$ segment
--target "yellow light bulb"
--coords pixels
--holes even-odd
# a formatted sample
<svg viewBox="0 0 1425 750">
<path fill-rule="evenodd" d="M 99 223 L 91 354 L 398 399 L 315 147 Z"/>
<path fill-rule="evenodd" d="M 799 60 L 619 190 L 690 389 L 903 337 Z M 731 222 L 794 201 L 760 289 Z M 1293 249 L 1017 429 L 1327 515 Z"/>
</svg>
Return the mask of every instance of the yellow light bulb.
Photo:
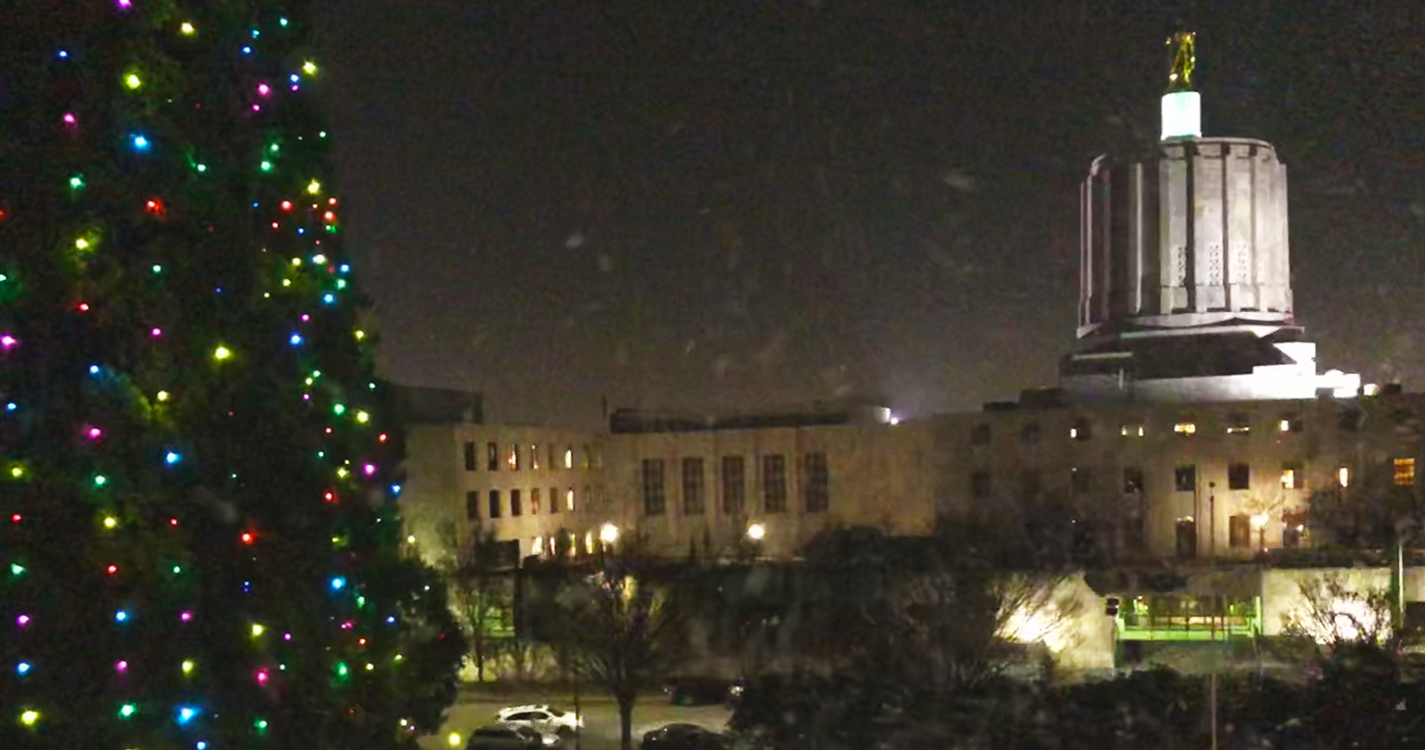
<svg viewBox="0 0 1425 750">
<path fill-rule="evenodd" d="M 311 194 L 315 195 L 321 193 L 321 183 L 314 179 L 309 182 L 306 190 Z"/>
<path fill-rule="evenodd" d="M 32 726 L 42 717 L 38 711 L 31 709 L 21 713 L 20 718 L 21 723 L 27 727 Z"/>
<path fill-rule="evenodd" d="M 366 334 L 363 330 L 357 330 L 354 332 L 355 338 L 359 341 L 364 339 Z"/>
<path fill-rule="evenodd" d="M 11 468 L 11 476 L 15 478 L 19 478 L 23 476 L 24 472 L 24 468 L 17 466 Z"/>
<path fill-rule="evenodd" d="M 251 627 L 251 635 L 254 637 L 260 637 L 264 633 L 265 629 L 261 624 L 253 624 Z"/>
<path fill-rule="evenodd" d="M 118 520 L 111 516 L 104 518 L 103 524 L 106 529 L 115 529 L 118 525 Z"/>
<path fill-rule="evenodd" d="M 370 418 L 369 412 L 363 411 L 359 411 L 356 416 L 358 422 L 364 424 L 368 422 Z"/>
<path fill-rule="evenodd" d="M 310 75 L 314 75 L 317 71 L 317 67 L 315 63 L 311 61 L 306 61 L 303 66 L 303 70 L 306 74 Z"/>
<path fill-rule="evenodd" d="M 225 360 L 231 357 L 232 353 L 226 346 L 220 345 L 214 349 L 213 358 L 220 361 Z"/>
<path fill-rule="evenodd" d="M 166 391 L 162 390 L 157 392 L 156 396 L 156 400 L 160 402 L 166 402 L 169 398 L 170 394 Z"/>
<path fill-rule="evenodd" d="M 181 665 L 182 672 L 186 675 L 191 674 L 195 667 L 195 663 L 191 660 L 184 660 Z"/>
<path fill-rule="evenodd" d="M 80 237 L 75 240 L 75 247 L 80 250 L 86 250 L 90 248 L 91 244 L 86 238 Z"/>
<path fill-rule="evenodd" d="M 191 36 L 195 34 L 196 30 L 194 26 L 191 22 L 185 22 L 180 25 L 180 32 L 186 36 Z"/>
<path fill-rule="evenodd" d="M 128 88 L 132 90 L 136 90 L 142 86 L 142 79 L 137 74 L 131 73 L 125 77 L 125 83 Z"/>
<path fill-rule="evenodd" d="M 338 477 L 343 479 L 347 477 L 350 472 L 344 468 L 340 468 L 337 472 Z"/>
</svg>

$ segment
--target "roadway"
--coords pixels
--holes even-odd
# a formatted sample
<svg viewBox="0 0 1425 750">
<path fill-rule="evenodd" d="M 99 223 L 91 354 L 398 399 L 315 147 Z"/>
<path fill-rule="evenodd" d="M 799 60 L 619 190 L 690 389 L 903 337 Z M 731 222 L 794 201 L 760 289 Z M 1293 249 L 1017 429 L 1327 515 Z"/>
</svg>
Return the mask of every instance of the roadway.
<svg viewBox="0 0 1425 750">
<path fill-rule="evenodd" d="M 534 703 L 547 703 L 565 711 L 573 710 L 572 696 L 566 692 L 542 695 L 533 691 L 506 692 L 489 690 L 463 692 L 447 713 L 446 723 L 438 733 L 421 739 L 419 743 L 423 750 L 450 750 L 446 739 L 453 730 L 466 738 L 471 730 L 492 722 L 497 711 L 507 706 Z M 721 705 L 687 707 L 670 705 L 661 693 L 640 696 L 633 713 L 633 736 L 635 749 L 645 732 L 669 723 L 682 722 L 697 724 L 716 730 L 723 729 L 731 713 Z M 617 704 L 604 695 L 583 693 L 580 708 L 585 721 L 580 750 L 617 750 L 621 741 Z"/>
</svg>

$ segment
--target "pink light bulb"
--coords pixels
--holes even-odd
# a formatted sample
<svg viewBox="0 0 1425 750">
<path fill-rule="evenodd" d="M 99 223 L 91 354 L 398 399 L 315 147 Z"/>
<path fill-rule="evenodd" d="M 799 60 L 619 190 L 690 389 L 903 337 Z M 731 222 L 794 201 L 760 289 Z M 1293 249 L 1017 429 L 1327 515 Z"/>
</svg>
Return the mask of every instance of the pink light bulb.
<svg viewBox="0 0 1425 750">
<path fill-rule="evenodd" d="M 9 334 L 0 335 L 0 348 L 8 350 L 19 343 L 18 339 Z"/>
<path fill-rule="evenodd" d="M 255 113 L 256 112 L 260 111 L 261 109 L 260 105 L 256 104 L 252 104 L 252 109 Z"/>
<path fill-rule="evenodd" d="M 162 331 L 160 327 L 155 327 L 151 329 L 151 337 L 156 338 L 160 337 L 162 335 Z"/>
<path fill-rule="evenodd" d="M 103 433 L 101 429 L 97 427 L 90 427 L 87 432 L 89 438 L 93 439 L 97 439 L 101 437 Z"/>
<path fill-rule="evenodd" d="M 264 97 L 270 95 L 270 88 L 267 84 L 263 83 L 258 85 L 257 90 L 258 94 Z"/>
<path fill-rule="evenodd" d="M 116 0 L 118 8 L 122 10 L 127 10 L 131 8 L 132 4 L 132 0 Z"/>
<path fill-rule="evenodd" d="M 363 466 L 363 470 L 366 476 L 369 477 L 373 476 L 376 472 L 377 468 L 374 464 L 368 463 Z"/>
<path fill-rule="evenodd" d="M 66 113 L 63 117 L 63 122 L 67 125 L 72 126 L 76 124 L 77 120 L 76 116 L 72 113 Z"/>
<path fill-rule="evenodd" d="M 266 685 L 269 679 L 269 672 L 265 669 L 261 669 L 256 672 L 255 676 L 256 682 L 260 685 Z"/>
<path fill-rule="evenodd" d="M 305 401 L 309 401 L 311 397 L 310 394 L 305 394 L 304 392 L 303 396 L 303 400 Z"/>
<path fill-rule="evenodd" d="M 285 633 L 284 636 L 284 641 L 288 641 L 289 643 L 292 639 L 291 633 Z"/>
<path fill-rule="evenodd" d="M 180 621 L 186 623 L 191 621 L 193 617 L 192 611 L 185 611 L 180 614 Z"/>
<path fill-rule="evenodd" d="M 341 628 L 344 630 L 350 630 L 354 628 L 354 622 L 349 620 L 342 623 Z"/>
<path fill-rule="evenodd" d="M 310 320 L 310 315 L 308 314 L 302 314 L 300 319 L 304 322 L 309 322 Z"/>
<path fill-rule="evenodd" d="M 116 671 L 121 672 L 126 672 L 129 666 L 127 660 L 121 660 L 115 663 L 115 667 Z"/>
<path fill-rule="evenodd" d="M 31 619 L 28 615 L 22 614 L 17 617 L 16 622 L 19 627 L 26 627 L 31 621 Z"/>
</svg>

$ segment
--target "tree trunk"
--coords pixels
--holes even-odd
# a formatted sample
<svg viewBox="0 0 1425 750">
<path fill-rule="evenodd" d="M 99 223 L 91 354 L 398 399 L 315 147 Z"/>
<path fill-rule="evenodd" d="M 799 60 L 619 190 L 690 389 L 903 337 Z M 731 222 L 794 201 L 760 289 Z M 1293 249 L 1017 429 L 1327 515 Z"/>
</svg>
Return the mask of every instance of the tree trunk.
<svg viewBox="0 0 1425 750">
<path fill-rule="evenodd" d="M 632 750 L 632 714 L 636 698 L 634 694 L 618 695 L 621 732 L 621 750 Z"/>
</svg>

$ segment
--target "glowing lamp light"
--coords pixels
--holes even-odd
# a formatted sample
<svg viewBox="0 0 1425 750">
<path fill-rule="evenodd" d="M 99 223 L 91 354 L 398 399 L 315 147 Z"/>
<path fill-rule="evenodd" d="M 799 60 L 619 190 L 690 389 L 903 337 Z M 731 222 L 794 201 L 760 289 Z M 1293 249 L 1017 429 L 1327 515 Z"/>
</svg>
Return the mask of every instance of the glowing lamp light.
<svg viewBox="0 0 1425 750">
<path fill-rule="evenodd" d="M 747 537 L 755 541 L 760 541 L 765 537 L 766 531 L 765 525 L 761 523 L 754 523 L 748 526 Z"/>
<path fill-rule="evenodd" d="M 142 151 L 147 151 L 151 144 L 149 140 L 143 135 L 139 134 L 132 137 L 132 144 L 135 150 Z"/>
<path fill-rule="evenodd" d="M 136 90 L 142 86 L 142 80 L 140 76 L 135 73 L 130 73 L 124 78 L 125 85 L 132 90 Z"/>
<path fill-rule="evenodd" d="M 24 710 L 20 715 L 20 723 L 27 727 L 32 727 L 38 722 L 41 717 L 40 712 L 32 709 Z"/>
<path fill-rule="evenodd" d="M 221 361 L 229 359 L 233 354 L 230 349 L 223 345 L 218 345 L 213 352 L 213 358 L 216 360 Z"/>
<path fill-rule="evenodd" d="M 460 747 L 463 739 L 459 732 L 450 732 L 446 739 L 449 746 L 453 748 Z"/>
<path fill-rule="evenodd" d="M 169 398 L 170 394 L 166 391 L 161 390 L 156 393 L 155 397 L 157 401 L 162 402 L 166 402 Z"/>
<path fill-rule="evenodd" d="M 619 539 L 619 528 L 615 525 L 611 523 L 605 523 L 600 530 L 600 540 L 606 544 L 613 544 Z"/>
<path fill-rule="evenodd" d="M 254 722 L 254 727 L 257 731 L 261 733 L 266 731 L 269 725 L 267 720 L 263 719 L 259 719 Z"/>
<path fill-rule="evenodd" d="M 192 722 L 198 715 L 199 711 L 196 707 L 190 706 L 180 706 L 176 712 L 176 720 L 179 725 L 186 725 Z"/>
<path fill-rule="evenodd" d="M 413 545 L 417 543 L 417 538 L 413 535 L 408 535 L 406 539 L 407 543 Z"/>
<path fill-rule="evenodd" d="M 338 591 L 345 587 L 346 583 L 346 579 L 342 577 L 333 577 L 330 582 L 330 586 L 333 591 Z"/>
</svg>

